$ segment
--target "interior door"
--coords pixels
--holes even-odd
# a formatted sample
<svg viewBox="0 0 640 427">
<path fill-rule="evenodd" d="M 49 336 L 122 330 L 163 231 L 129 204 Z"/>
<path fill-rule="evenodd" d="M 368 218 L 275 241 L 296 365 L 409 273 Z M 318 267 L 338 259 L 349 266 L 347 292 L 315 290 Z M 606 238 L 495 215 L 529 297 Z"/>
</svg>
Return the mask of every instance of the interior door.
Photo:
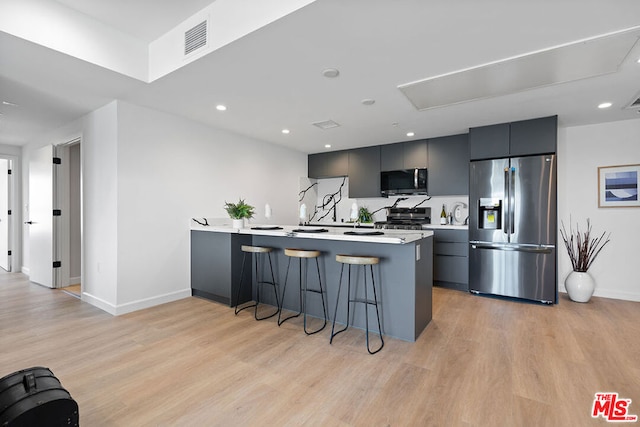
<svg viewBox="0 0 640 427">
<path fill-rule="evenodd" d="M 56 287 L 53 270 L 54 250 L 53 228 L 54 166 L 53 162 L 54 152 L 54 147 L 49 145 L 33 152 L 29 165 L 29 218 L 27 222 L 29 229 L 29 272 L 31 281 L 51 288 Z"/>
<path fill-rule="evenodd" d="M 9 160 L 5 159 L 0 159 L 0 267 L 6 271 L 10 271 L 10 261 L 8 253 L 9 249 L 9 218 L 8 214 L 9 206 L 9 178 L 8 174 L 9 166 Z"/>
</svg>

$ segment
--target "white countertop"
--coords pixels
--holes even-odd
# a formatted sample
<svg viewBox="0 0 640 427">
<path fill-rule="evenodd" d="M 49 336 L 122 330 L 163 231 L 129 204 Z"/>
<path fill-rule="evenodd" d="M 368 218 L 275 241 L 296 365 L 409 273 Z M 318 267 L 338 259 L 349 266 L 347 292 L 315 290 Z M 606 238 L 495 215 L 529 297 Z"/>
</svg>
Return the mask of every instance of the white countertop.
<svg viewBox="0 0 640 427">
<path fill-rule="evenodd" d="M 245 234 L 302 238 L 378 243 L 403 244 L 413 242 L 433 235 L 433 231 L 425 230 L 375 230 L 385 233 L 382 235 L 353 235 L 345 234 L 345 232 L 352 231 L 366 233 L 374 230 L 359 228 L 349 229 L 344 227 L 314 226 L 300 226 L 280 225 L 281 229 L 272 230 L 262 229 L 256 229 L 251 227 L 277 227 L 274 225 L 269 225 L 251 224 L 245 228 L 232 228 L 230 222 L 226 224 L 215 223 L 207 226 L 199 224 L 192 220 L 190 230 Z M 326 232 L 312 233 L 296 232 L 297 229 L 309 230 L 324 229 L 329 230 Z"/>
<path fill-rule="evenodd" d="M 468 225 L 453 225 L 431 224 L 425 224 L 427 225 L 423 225 L 423 229 L 435 229 L 442 230 L 440 229 L 459 230 L 468 230 Z"/>
</svg>

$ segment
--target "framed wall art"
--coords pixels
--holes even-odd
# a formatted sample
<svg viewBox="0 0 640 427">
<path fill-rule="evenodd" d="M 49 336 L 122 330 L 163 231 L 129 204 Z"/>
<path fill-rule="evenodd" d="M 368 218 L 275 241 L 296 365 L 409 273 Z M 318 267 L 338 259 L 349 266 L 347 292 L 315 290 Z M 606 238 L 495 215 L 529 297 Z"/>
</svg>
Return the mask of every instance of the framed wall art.
<svg viewBox="0 0 640 427">
<path fill-rule="evenodd" d="M 640 207 L 640 201 L 638 197 L 638 187 L 640 176 L 640 163 L 633 165 L 626 165 L 598 167 L 598 207 Z"/>
</svg>

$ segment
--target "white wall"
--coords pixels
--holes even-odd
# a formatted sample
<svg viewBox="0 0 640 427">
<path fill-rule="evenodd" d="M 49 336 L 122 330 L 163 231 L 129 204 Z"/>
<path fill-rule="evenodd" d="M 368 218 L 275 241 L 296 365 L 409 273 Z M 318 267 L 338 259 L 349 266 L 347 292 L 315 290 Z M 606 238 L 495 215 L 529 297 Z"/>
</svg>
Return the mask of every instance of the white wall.
<svg viewBox="0 0 640 427">
<path fill-rule="evenodd" d="M 593 227 L 593 233 L 611 232 L 611 241 L 599 256 L 589 271 L 596 281 L 596 287 L 594 295 L 613 298 L 640 301 L 640 275 L 636 269 L 638 260 L 640 236 L 640 208 L 598 208 L 598 186 L 597 167 L 604 166 L 631 164 L 640 164 L 640 119 L 594 125 L 564 128 L 559 129 L 558 160 L 558 219 L 568 227 L 570 218 L 584 226 L 589 217 Z M 571 270 L 571 265 L 563 243 L 559 235 L 558 249 L 559 259 L 558 281 L 560 289 L 564 292 L 564 281 Z"/>
<path fill-rule="evenodd" d="M 34 141 L 26 147 L 23 162 L 25 182 L 23 197 L 28 200 L 28 164 L 31 151 L 49 143 L 63 143 L 82 136 L 84 237 L 83 260 L 83 299 L 112 314 L 121 314 L 190 295 L 189 225 L 191 217 L 227 217 L 223 207 L 225 201 L 234 201 L 241 197 L 257 208 L 255 223 L 264 222 L 264 205 L 269 202 L 273 212 L 272 223 L 294 223 L 297 218 L 297 196 L 300 176 L 306 176 L 306 154 L 211 128 L 167 114 L 121 102 L 115 101 L 83 118 Z M 23 271 L 28 272 L 28 233 L 26 233 Z"/>
<path fill-rule="evenodd" d="M 241 197 L 257 208 L 256 222 L 264 221 L 264 205 L 269 203 L 273 211 L 272 222 L 293 223 L 296 219 L 299 177 L 306 175 L 306 154 L 211 128 L 167 114 L 122 102 L 118 102 L 118 159 L 117 163 L 118 273 L 117 313 L 121 313 L 137 309 L 146 305 L 190 294 L 190 261 L 189 226 L 191 217 L 228 217 L 223 207 L 225 201 L 235 201 Z"/>
</svg>

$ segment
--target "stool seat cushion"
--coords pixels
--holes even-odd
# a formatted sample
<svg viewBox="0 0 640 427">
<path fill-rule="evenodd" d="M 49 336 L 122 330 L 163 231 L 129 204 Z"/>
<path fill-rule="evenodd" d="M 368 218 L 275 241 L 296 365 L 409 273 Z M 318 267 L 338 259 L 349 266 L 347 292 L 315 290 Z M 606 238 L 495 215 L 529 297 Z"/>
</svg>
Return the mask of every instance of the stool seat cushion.
<svg viewBox="0 0 640 427">
<path fill-rule="evenodd" d="M 369 256 L 347 255 L 338 254 L 336 257 L 336 261 L 342 263 L 346 264 L 363 265 L 371 265 L 379 263 L 379 257 Z"/>
<path fill-rule="evenodd" d="M 273 251 L 273 248 L 269 247 L 254 246 L 246 245 L 242 245 L 240 249 L 244 252 L 259 253 L 267 253 Z"/>
<path fill-rule="evenodd" d="M 315 258 L 320 256 L 320 251 L 316 250 L 307 250 L 299 249 L 285 248 L 284 252 L 286 256 L 302 258 Z"/>
</svg>

